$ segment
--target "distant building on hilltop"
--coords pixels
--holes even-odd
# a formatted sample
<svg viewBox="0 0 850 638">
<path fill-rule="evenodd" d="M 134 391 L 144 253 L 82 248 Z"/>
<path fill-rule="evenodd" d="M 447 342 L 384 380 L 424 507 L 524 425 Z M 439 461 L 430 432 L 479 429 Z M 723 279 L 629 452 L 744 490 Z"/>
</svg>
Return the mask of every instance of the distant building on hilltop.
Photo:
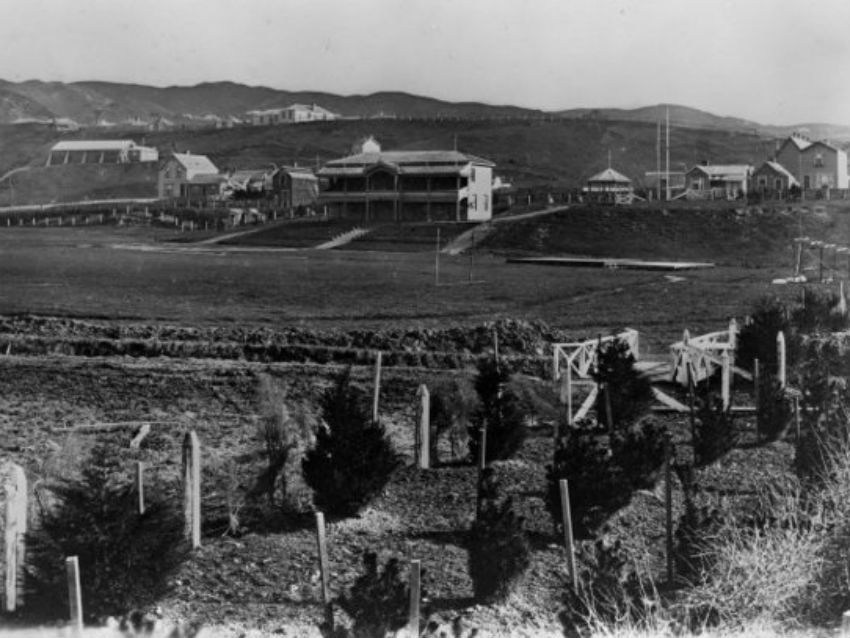
<svg viewBox="0 0 850 638">
<path fill-rule="evenodd" d="M 160 168 L 158 178 L 158 197 L 163 198 L 180 198 L 190 201 L 200 201 L 204 202 L 219 196 L 225 177 L 219 174 L 217 167 L 205 156 L 188 153 L 174 153 Z"/>
<path fill-rule="evenodd" d="M 794 176 L 804 190 L 828 188 L 846 189 L 850 187 L 850 177 L 848 177 L 848 160 L 846 152 L 825 141 L 811 141 L 797 134 L 788 137 L 781 145 L 776 154 L 775 160 Z"/>
<path fill-rule="evenodd" d="M 50 150 L 46 166 L 54 166 L 68 164 L 104 164 L 146 162 L 156 162 L 160 158 L 156 148 L 136 145 L 133 140 L 77 140 L 57 142 Z"/>
<path fill-rule="evenodd" d="M 338 115 L 315 104 L 306 105 L 302 104 L 294 104 L 286 107 L 262 110 L 247 111 L 247 120 L 253 125 L 266 125 L 285 124 L 333 120 L 338 119 Z"/>
<path fill-rule="evenodd" d="M 748 185 L 753 169 L 751 165 L 712 165 L 704 164 L 695 166 L 685 173 L 686 183 L 686 196 L 691 199 L 734 199 L 745 196 L 748 190 Z"/>
<path fill-rule="evenodd" d="M 488 160 L 456 151 L 381 151 L 360 153 L 329 162 L 317 173 L 325 184 L 320 196 L 320 204 L 328 206 L 330 214 L 365 222 L 376 221 L 430 221 L 443 220 L 466 221 L 486 221 L 492 217 L 492 171 L 495 165 Z"/>
</svg>

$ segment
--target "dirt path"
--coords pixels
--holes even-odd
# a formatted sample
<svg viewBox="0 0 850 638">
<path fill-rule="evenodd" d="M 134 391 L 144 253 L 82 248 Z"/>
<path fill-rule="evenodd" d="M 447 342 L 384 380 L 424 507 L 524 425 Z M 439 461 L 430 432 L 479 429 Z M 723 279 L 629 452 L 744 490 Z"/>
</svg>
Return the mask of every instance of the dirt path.
<svg viewBox="0 0 850 638">
<path fill-rule="evenodd" d="M 224 241 L 253 234 L 271 228 L 282 225 L 290 220 L 282 219 L 265 223 L 249 229 L 229 233 L 209 238 L 191 243 L 195 246 L 204 245 L 214 245 Z"/>
</svg>

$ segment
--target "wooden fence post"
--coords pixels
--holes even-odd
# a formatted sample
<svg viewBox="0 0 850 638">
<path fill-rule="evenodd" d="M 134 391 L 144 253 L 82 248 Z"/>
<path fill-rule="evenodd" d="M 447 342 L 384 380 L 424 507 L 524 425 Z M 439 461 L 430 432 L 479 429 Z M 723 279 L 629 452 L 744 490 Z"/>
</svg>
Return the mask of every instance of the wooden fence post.
<svg viewBox="0 0 850 638">
<path fill-rule="evenodd" d="M 25 539 L 27 530 L 27 481 L 23 468 L 13 463 L 8 463 L 5 468 L 4 490 L 5 494 L 5 528 L 4 541 L 5 575 L 4 581 L 5 595 L 4 610 L 12 613 L 23 604 L 24 586 Z"/>
<path fill-rule="evenodd" d="M 430 397 L 428 389 L 425 384 L 421 384 L 417 392 L 419 399 L 417 413 L 416 448 L 417 464 L 420 469 L 430 469 Z"/>
<path fill-rule="evenodd" d="M 759 443 L 761 439 L 761 428 L 759 415 L 760 397 L 760 363 L 758 358 L 755 358 L 753 364 L 753 385 L 754 401 L 756 412 L 756 442 Z"/>
<path fill-rule="evenodd" d="M 568 481 L 562 478 L 559 482 L 560 495 L 562 511 L 562 522 L 564 530 L 565 547 L 571 581 L 574 591 L 578 591 L 578 577 L 575 558 L 575 550 L 572 526 Z"/>
<path fill-rule="evenodd" d="M 721 369 L 721 391 L 722 405 L 724 410 L 728 410 L 730 407 L 731 385 L 731 364 L 729 352 L 728 350 L 723 350 L 721 354 L 721 360 L 722 364 Z"/>
<path fill-rule="evenodd" d="M 668 582 L 672 583 L 674 576 L 673 534 L 672 497 L 672 476 L 673 448 L 671 434 L 667 432 L 665 438 L 665 512 L 666 534 L 667 574 Z"/>
<path fill-rule="evenodd" d="M 381 379 L 382 354 L 379 350 L 376 356 L 374 372 L 373 406 L 372 415 L 373 422 L 378 422 L 379 414 L 380 389 Z"/>
<path fill-rule="evenodd" d="M 334 622 L 333 609 L 329 589 L 329 576 L 328 557 L 324 514 L 321 512 L 316 512 L 315 516 L 318 551 L 323 603 L 325 614 L 325 619 L 329 630 L 333 631 Z"/>
<path fill-rule="evenodd" d="M 784 334 L 782 331 L 778 331 L 776 339 L 777 351 L 777 378 L 781 389 L 786 388 L 786 344 Z"/>
<path fill-rule="evenodd" d="M 145 511 L 144 482 L 144 466 L 143 462 L 139 461 L 136 464 L 136 488 L 138 500 L 138 511 L 139 515 L 144 515 Z"/>
<path fill-rule="evenodd" d="M 71 556 L 66 558 L 66 573 L 69 597 L 70 619 L 72 630 L 79 634 L 83 631 L 83 615 L 81 589 L 80 583 L 79 564 L 77 556 Z"/>
<path fill-rule="evenodd" d="M 200 492 L 200 447 L 197 435 L 193 429 L 185 435 L 183 445 L 184 508 L 184 537 L 190 542 L 193 549 L 201 546 L 201 515 Z"/>
<path fill-rule="evenodd" d="M 409 607 L 408 630 L 410 638 L 419 638 L 420 630 L 420 579 L 421 563 L 420 559 L 410 560 L 409 589 Z"/>
</svg>

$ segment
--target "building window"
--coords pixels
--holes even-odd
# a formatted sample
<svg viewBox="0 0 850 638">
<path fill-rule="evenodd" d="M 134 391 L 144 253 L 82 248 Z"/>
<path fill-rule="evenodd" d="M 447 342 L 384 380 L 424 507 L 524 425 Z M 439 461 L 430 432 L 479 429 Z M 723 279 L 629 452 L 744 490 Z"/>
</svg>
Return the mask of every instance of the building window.
<svg viewBox="0 0 850 638">
<path fill-rule="evenodd" d="M 469 207 L 474 210 L 477 210 L 477 195 L 472 195 L 471 199 L 469 201 Z"/>
<path fill-rule="evenodd" d="M 473 181 L 475 181 L 476 177 L 476 172 L 474 167 L 472 168 L 471 169 L 471 174 L 470 179 Z"/>
<path fill-rule="evenodd" d="M 777 178 L 776 180 L 775 178 L 774 189 L 778 191 L 784 190 L 783 189 L 783 184 L 781 178 Z"/>
<path fill-rule="evenodd" d="M 816 167 L 823 167 L 824 165 L 823 156 L 821 153 L 817 153 L 814 158 L 813 162 L 813 166 Z"/>
<path fill-rule="evenodd" d="M 758 179 L 758 185 L 761 187 L 766 188 L 767 186 L 767 178 L 761 175 Z"/>
<path fill-rule="evenodd" d="M 483 209 L 486 213 L 488 211 L 489 203 L 489 198 L 487 194 L 483 195 Z"/>
</svg>

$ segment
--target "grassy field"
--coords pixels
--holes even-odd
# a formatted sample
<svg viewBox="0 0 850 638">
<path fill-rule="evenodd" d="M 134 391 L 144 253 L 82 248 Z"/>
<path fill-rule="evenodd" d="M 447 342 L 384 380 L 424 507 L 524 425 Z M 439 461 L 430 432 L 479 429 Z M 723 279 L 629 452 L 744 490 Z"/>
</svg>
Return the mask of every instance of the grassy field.
<svg viewBox="0 0 850 638">
<path fill-rule="evenodd" d="M 756 268 L 725 267 L 679 274 L 683 279 L 673 282 L 662 273 L 541 267 L 506 263 L 503 258 L 486 254 L 440 258 L 440 287 L 434 285 L 434 254 L 349 251 L 244 251 L 210 247 L 202 251 L 166 244 L 140 249 L 146 231 L 139 229 L 30 229 L 13 227 L 0 234 L 0 269 L 5 274 L 0 312 L 191 324 L 297 325 L 316 327 L 440 326 L 478 323 L 500 317 L 541 320 L 583 336 L 630 326 L 647 332 L 648 342 L 661 347 L 687 327 L 693 332 L 721 329 L 729 318 L 747 312 L 753 299 L 777 291 L 769 283 L 772 278 L 789 274 L 790 264 Z M 470 278 L 481 283 L 466 285 Z"/>
</svg>

